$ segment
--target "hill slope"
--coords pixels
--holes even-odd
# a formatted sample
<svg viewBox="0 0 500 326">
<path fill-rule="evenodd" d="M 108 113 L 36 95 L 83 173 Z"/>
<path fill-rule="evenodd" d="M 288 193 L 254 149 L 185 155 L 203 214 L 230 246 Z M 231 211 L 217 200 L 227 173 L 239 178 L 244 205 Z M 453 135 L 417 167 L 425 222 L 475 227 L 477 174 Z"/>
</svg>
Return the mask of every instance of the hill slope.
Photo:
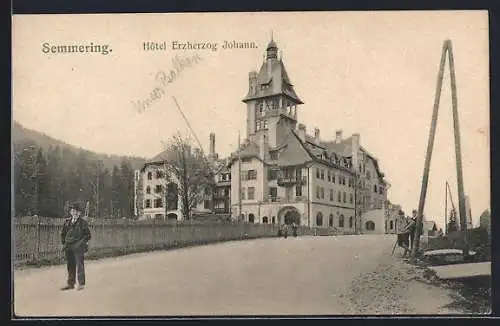
<svg viewBox="0 0 500 326">
<path fill-rule="evenodd" d="M 54 147 L 59 146 L 61 149 L 66 148 L 76 153 L 83 150 L 92 157 L 99 160 L 102 160 L 105 168 L 112 169 L 114 165 L 119 166 L 121 161 L 123 158 L 128 159 L 134 169 L 139 169 L 146 161 L 146 159 L 141 157 L 130 156 L 110 155 L 101 153 L 97 153 L 68 144 L 37 131 L 25 128 L 20 124 L 14 120 L 12 127 L 11 135 L 13 144 L 27 141 L 31 141 L 46 150 L 51 146 Z"/>
</svg>

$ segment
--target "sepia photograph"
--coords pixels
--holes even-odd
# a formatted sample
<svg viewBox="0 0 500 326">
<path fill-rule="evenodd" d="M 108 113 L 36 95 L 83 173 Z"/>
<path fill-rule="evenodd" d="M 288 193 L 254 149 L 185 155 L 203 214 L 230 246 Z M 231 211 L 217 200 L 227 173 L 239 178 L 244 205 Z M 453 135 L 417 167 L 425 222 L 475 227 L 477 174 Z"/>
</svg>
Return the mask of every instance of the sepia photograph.
<svg viewBox="0 0 500 326">
<path fill-rule="evenodd" d="M 12 15 L 12 119 L 11 144 L 12 206 L 11 215 L 12 318 L 120 317 L 391 316 L 491 315 L 491 281 L 490 119 L 488 11 L 366 11 Z"/>
</svg>

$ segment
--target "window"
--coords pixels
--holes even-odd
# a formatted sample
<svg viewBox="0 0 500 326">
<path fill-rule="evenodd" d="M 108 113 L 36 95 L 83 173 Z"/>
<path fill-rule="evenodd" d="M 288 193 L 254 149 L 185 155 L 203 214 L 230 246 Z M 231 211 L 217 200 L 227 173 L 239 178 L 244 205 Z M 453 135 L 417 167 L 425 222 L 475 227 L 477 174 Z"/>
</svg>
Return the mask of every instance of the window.
<svg viewBox="0 0 500 326">
<path fill-rule="evenodd" d="M 211 201 L 209 200 L 204 200 L 204 209 L 211 209 Z"/>
<path fill-rule="evenodd" d="M 384 191 L 383 187 L 379 187 L 379 194 L 383 194 L 384 192 Z"/>
<path fill-rule="evenodd" d="M 254 223 L 255 218 L 254 214 L 250 213 L 249 216 L 249 223 Z"/>
<path fill-rule="evenodd" d="M 344 225 L 344 217 L 345 216 L 341 215 L 339 217 L 339 223 L 338 221 L 339 227 L 342 227 L 343 229 Z"/>
<path fill-rule="evenodd" d="M 155 193 L 162 193 L 163 191 L 163 186 L 161 185 L 156 185 L 155 189 Z"/>
<path fill-rule="evenodd" d="M 375 230 L 375 223 L 372 221 L 367 221 L 365 224 L 366 231 L 367 230 L 371 231 Z"/>
<path fill-rule="evenodd" d="M 148 180 L 152 180 L 152 172 L 148 172 L 147 176 Z"/>
<path fill-rule="evenodd" d="M 316 225 L 318 226 L 322 226 L 323 224 L 323 216 L 321 212 L 318 212 L 316 219 Z"/>
<path fill-rule="evenodd" d="M 391 220 L 389 224 L 389 227 L 391 231 L 394 227 L 394 222 Z"/>
<path fill-rule="evenodd" d="M 334 193 L 333 189 L 330 189 L 330 201 L 333 201 L 334 199 Z"/>
<path fill-rule="evenodd" d="M 159 208 L 163 207 L 163 202 L 162 198 L 158 198 L 154 200 L 154 206 L 155 208 Z"/>
<path fill-rule="evenodd" d="M 270 159 L 273 160 L 278 160 L 279 158 L 279 153 L 278 151 L 274 151 L 270 153 Z"/>
<path fill-rule="evenodd" d="M 166 202 L 168 211 L 169 210 L 177 210 L 178 206 L 178 187 L 176 183 L 169 183 L 167 186 L 167 202 Z"/>
<path fill-rule="evenodd" d="M 164 219 L 163 214 L 155 214 L 155 219 L 158 219 L 156 220 L 160 219 Z"/>
<path fill-rule="evenodd" d="M 350 193 L 349 200 L 350 203 L 353 204 L 354 200 L 353 201 L 354 198 L 352 193 Z"/>
<path fill-rule="evenodd" d="M 255 187 L 248 187 L 248 200 L 254 200 L 255 198 Z"/>
<path fill-rule="evenodd" d="M 377 186 L 375 183 L 374 188 L 374 193 L 377 193 Z"/>
<path fill-rule="evenodd" d="M 333 227 L 333 216 L 334 215 L 330 214 L 329 219 L 329 227 Z"/>
<path fill-rule="evenodd" d="M 146 191 L 147 194 L 150 194 L 151 192 L 151 187 L 149 186 L 147 186 Z"/>
<path fill-rule="evenodd" d="M 276 222 L 276 218 L 274 215 L 272 218 L 272 224 L 275 224 Z"/>
<path fill-rule="evenodd" d="M 324 173 L 324 169 L 321 169 L 321 178 L 323 181 L 325 177 Z"/>
<path fill-rule="evenodd" d="M 317 199 L 320 199 L 321 198 L 320 193 L 320 188 L 318 185 L 316 188 L 316 195 Z"/>
<path fill-rule="evenodd" d="M 268 129 L 268 122 L 269 121 L 265 120 L 263 122 L 262 128 L 264 129 Z"/>
<path fill-rule="evenodd" d="M 296 194 L 294 194 L 298 197 L 302 196 L 302 187 L 301 185 L 297 185 L 295 190 Z"/>
<path fill-rule="evenodd" d="M 156 170 L 156 178 L 159 179 L 163 178 L 164 176 L 164 174 L 162 170 Z"/>
<path fill-rule="evenodd" d="M 328 170 L 327 175 L 328 181 L 331 182 L 331 172 L 332 171 Z"/>
<path fill-rule="evenodd" d="M 242 162 L 247 163 L 251 162 L 252 160 L 252 158 L 250 157 L 245 157 L 241 159 Z"/>
<path fill-rule="evenodd" d="M 336 180 L 336 175 L 334 174 L 332 174 L 332 183 L 335 183 L 336 182 L 335 178 Z"/>
<path fill-rule="evenodd" d="M 346 203 L 346 194 L 347 193 L 343 192 L 343 202 Z"/>
<path fill-rule="evenodd" d="M 276 196 L 277 198 L 277 188 L 275 187 L 269 187 L 269 194 L 270 196 L 275 198 Z"/>
<path fill-rule="evenodd" d="M 349 217 L 349 228 L 353 228 L 353 217 L 351 217 L 353 216 Z"/>
<path fill-rule="evenodd" d="M 247 180 L 256 180 L 257 178 L 257 171 L 255 170 L 248 170 L 247 173 Z"/>
<path fill-rule="evenodd" d="M 340 191 L 338 191 L 338 195 L 337 198 L 338 202 L 341 202 L 341 195 L 342 195 Z"/>
<path fill-rule="evenodd" d="M 145 208 L 151 208 L 151 201 L 152 200 L 149 199 L 145 200 Z"/>
<path fill-rule="evenodd" d="M 241 199 L 244 200 L 245 200 L 245 189 L 243 186 L 241 189 Z"/>
<path fill-rule="evenodd" d="M 324 189 L 325 188 L 321 187 L 321 199 L 324 199 Z"/>
<path fill-rule="evenodd" d="M 320 176 L 320 172 L 319 168 L 316 168 L 316 178 L 318 178 L 319 180 Z"/>
<path fill-rule="evenodd" d="M 269 169 L 268 172 L 268 180 L 276 180 L 278 176 L 278 170 L 273 169 Z"/>
<path fill-rule="evenodd" d="M 268 217 L 266 216 L 264 216 L 262 220 L 262 223 L 267 224 L 268 222 Z"/>
</svg>

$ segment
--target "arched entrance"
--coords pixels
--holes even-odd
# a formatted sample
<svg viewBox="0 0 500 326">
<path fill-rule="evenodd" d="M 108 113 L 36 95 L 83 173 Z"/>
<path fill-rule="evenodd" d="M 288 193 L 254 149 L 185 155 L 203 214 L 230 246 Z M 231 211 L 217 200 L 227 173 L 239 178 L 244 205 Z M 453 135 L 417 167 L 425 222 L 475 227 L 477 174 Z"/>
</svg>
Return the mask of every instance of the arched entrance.
<svg viewBox="0 0 500 326">
<path fill-rule="evenodd" d="M 301 215 L 299 211 L 295 207 L 291 206 L 286 206 L 288 207 L 284 207 L 279 211 L 278 216 L 281 225 L 281 223 L 283 223 L 287 225 L 291 225 L 293 223 L 297 224 L 295 225 L 300 225 L 300 219 Z"/>
<path fill-rule="evenodd" d="M 177 214 L 173 213 L 169 213 L 168 215 L 167 213 L 167 220 L 170 221 L 177 221 L 178 217 Z"/>
</svg>

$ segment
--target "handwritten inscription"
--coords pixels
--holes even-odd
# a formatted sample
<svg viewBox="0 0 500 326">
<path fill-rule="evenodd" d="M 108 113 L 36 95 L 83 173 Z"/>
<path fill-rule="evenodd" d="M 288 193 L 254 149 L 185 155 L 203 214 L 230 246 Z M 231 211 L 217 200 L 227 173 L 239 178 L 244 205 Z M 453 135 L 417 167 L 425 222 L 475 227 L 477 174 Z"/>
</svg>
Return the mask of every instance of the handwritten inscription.
<svg viewBox="0 0 500 326">
<path fill-rule="evenodd" d="M 173 68 L 166 72 L 162 70 L 156 73 L 155 78 L 156 86 L 149 94 L 144 100 L 140 100 L 132 101 L 133 106 L 136 111 L 140 113 L 144 112 L 148 108 L 164 96 L 166 91 L 166 87 L 177 79 L 181 73 L 185 68 L 194 66 L 203 60 L 199 55 L 196 54 L 190 57 L 179 57 L 177 54 L 172 60 Z"/>
</svg>

